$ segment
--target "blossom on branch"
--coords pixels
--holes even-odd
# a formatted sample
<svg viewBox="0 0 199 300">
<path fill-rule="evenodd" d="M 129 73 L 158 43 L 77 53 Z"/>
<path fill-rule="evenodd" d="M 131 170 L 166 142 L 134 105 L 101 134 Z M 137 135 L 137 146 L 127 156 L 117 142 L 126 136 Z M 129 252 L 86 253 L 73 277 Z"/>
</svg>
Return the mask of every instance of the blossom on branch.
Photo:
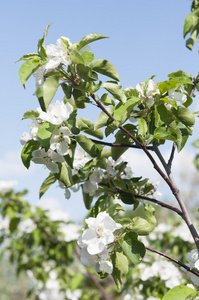
<svg viewBox="0 0 199 300">
<path fill-rule="evenodd" d="M 73 111 L 73 109 L 72 105 L 68 103 L 64 104 L 64 102 L 61 102 L 57 100 L 55 103 L 49 105 L 47 111 L 47 112 L 42 111 L 41 108 L 36 109 L 39 113 L 39 118 L 44 121 L 47 121 L 55 125 L 59 125 L 61 124 L 68 119 L 70 115 Z"/>
<path fill-rule="evenodd" d="M 141 98 L 145 104 L 149 107 L 151 107 L 154 103 L 154 98 L 155 94 L 159 94 L 160 92 L 158 88 L 158 84 L 152 80 L 150 78 L 148 82 L 142 82 L 136 85 L 136 88 L 139 92 L 139 98 Z"/>
<path fill-rule="evenodd" d="M 88 226 L 88 229 L 84 230 L 83 234 L 79 236 L 78 240 L 78 244 L 81 249 L 81 262 L 85 265 L 93 268 L 97 272 L 105 271 L 107 273 L 111 274 L 113 269 L 112 263 L 107 260 L 109 256 L 107 246 L 108 245 L 114 242 L 115 238 L 113 232 L 114 232 L 122 227 L 122 225 L 117 223 L 111 218 L 107 212 L 100 212 L 95 219 L 93 216 L 85 220 Z"/>
<path fill-rule="evenodd" d="M 46 152 L 44 148 L 40 149 L 39 149 L 32 152 L 32 161 L 37 164 L 44 164 L 50 171 L 54 173 L 58 173 L 59 172 L 59 168 L 58 167 L 57 162 L 62 163 L 64 162 L 64 157 L 59 154 L 55 152 L 50 149 Z"/>
<path fill-rule="evenodd" d="M 57 129 L 56 129 L 53 134 L 50 141 L 50 149 L 54 150 L 55 151 L 56 149 L 57 153 L 58 153 L 63 156 L 68 154 L 69 150 L 69 145 L 71 141 L 69 135 L 70 137 L 71 133 L 70 130 L 66 127 L 61 127 Z"/>
</svg>

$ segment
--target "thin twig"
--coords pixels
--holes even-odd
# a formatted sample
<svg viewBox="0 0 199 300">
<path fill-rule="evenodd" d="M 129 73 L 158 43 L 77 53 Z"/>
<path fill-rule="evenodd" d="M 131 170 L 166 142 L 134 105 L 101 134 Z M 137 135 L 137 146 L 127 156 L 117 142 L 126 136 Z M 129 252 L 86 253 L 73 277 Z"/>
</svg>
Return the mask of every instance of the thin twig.
<svg viewBox="0 0 199 300">
<path fill-rule="evenodd" d="M 139 146 L 125 143 L 111 143 L 97 140 L 90 138 L 90 140 L 97 144 L 99 144 L 112 147 L 120 147 L 133 148 L 140 149 L 140 147 Z M 151 146 L 147 146 L 148 151 L 149 150 L 153 150 L 153 147 Z"/>
<path fill-rule="evenodd" d="M 177 144 L 173 143 L 172 150 L 170 156 L 170 157 L 167 164 L 170 169 L 171 169 L 172 163 L 174 158 L 175 148 L 176 150 L 176 145 Z"/>
<path fill-rule="evenodd" d="M 199 277 L 199 272 L 195 271 L 197 270 L 192 269 L 180 261 L 164 253 L 152 248 L 145 246 L 146 249 L 152 252 L 162 256 L 179 265 L 183 268 L 190 272 L 198 277 Z"/>
</svg>

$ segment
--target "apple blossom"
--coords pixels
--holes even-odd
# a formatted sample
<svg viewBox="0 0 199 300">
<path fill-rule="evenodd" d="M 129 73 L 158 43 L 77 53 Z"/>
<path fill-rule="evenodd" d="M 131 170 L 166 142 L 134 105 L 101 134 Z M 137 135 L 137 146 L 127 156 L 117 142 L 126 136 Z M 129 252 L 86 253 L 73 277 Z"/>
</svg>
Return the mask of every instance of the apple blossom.
<svg viewBox="0 0 199 300">
<path fill-rule="evenodd" d="M 29 127 L 30 127 L 30 133 L 24 132 L 20 138 L 20 143 L 23 145 L 30 140 L 38 140 L 37 136 L 37 132 L 40 124 L 36 118 L 32 118 L 33 122 L 32 123 Z"/>
<path fill-rule="evenodd" d="M 108 244 L 114 242 L 114 237 L 113 232 L 118 229 L 119 229 L 123 226 L 122 225 L 117 223 L 111 218 L 107 212 L 100 212 L 97 216 L 96 218 L 91 217 L 85 220 L 89 228 L 85 230 L 82 235 L 80 241 L 79 246 L 87 246 L 87 250 L 89 254 L 93 255 L 98 254 L 104 250 Z"/>
<path fill-rule="evenodd" d="M 77 290 L 72 291 L 69 289 L 67 289 L 66 292 L 66 296 L 68 300 L 77 300 L 81 297 L 82 293 L 83 292 L 79 289 L 75 289 Z"/>
<path fill-rule="evenodd" d="M 185 94 L 178 92 L 175 91 L 175 89 L 172 89 L 168 91 L 168 96 L 169 100 L 175 100 L 177 103 L 177 105 L 180 105 L 186 102 L 187 98 L 187 96 Z"/>
<path fill-rule="evenodd" d="M 147 106 L 150 107 L 154 104 L 154 98 L 155 94 L 159 94 L 160 92 L 158 88 L 158 84 L 153 81 L 150 78 L 148 82 L 142 82 L 136 85 L 136 89 L 138 90 L 140 99 L 142 99 Z"/>
<path fill-rule="evenodd" d="M 108 252 L 106 248 L 104 250 L 97 254 L 91 255 L 87 250 L 86 246 L 81 249 L 81 261 L 85 266 L 90 267 L 95 271 L 99 273 L 99 272 L 103 272 L 103 271 L 109 274 L 111 274 L 113 270 L 113 266 L 111 262 L 107 260 L 108 256 L 109 256 Z"/>
<path fill-rule="evenodd" d="M 63 156 L 68 154 L 69 150 L 69 145 L 71 141 L 69 135 L 70 137 L 71 133 L 70 130 L 66 127 L 62 127 L 58 128 L 54 131 L 52 136 L 50 140 L 50 149 L 55 150 L 61 155 Z"/>
<path fill-rule="evenodd" d="M 47 111 L 47 112 L 42 111 L 40 107 L 36 110 L 39 112 L 39 118 L 44 121 L 47 121 L 55 125 L 59 125 L 61 124 L 68 119 L 70 115 L 73 111 L 73 108 L 71 104 L 69 103 L 64 104 L 64 102 L 61 102 L 57 100 L 55 103 L 49 105 Z"/>
<path fill-rule="evenodd" d="M 32 152 L 32 161 L 37 164 L 44 164 L 50 171 L 54 173 L 58 173 L 59 172 L 59 168 L 58 167 L 57 162 L 62 163 L 64 162 L 64 157 L 59 154 L 55 152 L 50 149 L 46 152 L 44 148 L 40 149 L 39 149 Z"/>
<path fill-rule="evenodd" d="M 80 225 L 72 223 L 67 224 L 61 223 L 59 226 L 59 232 L 62 232 L 64 235 L 63 240 L 67 242 L 73 241 L 78 239 L 79 235 L 79 232 L 81 228 Z"/>
</svg>

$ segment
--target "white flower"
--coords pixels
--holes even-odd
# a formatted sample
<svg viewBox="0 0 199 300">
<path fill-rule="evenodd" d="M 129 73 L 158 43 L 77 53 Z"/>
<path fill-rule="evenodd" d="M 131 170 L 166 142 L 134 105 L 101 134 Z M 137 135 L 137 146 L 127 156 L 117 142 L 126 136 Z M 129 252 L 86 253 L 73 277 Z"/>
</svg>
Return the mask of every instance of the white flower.
<svg viewBox="0 0 199 300">
<path fill-rule="evenodd" d="M 85 247 L 81 249 L 81 261 L 85 266 L 90 267 L 95 271 L 97 272 L 101 272 L 103 271 L 109 274 L 111 274 L 113 270 L 113 266 L 111 262 L 109 261 L 107 261 L 108 256 L 109 256 L 108 252 L 106 248 L 98 254 L 92 255 L 88 252 L 86 247 Z"/>
<path fill-rule="evenodd" d="M 58 167 L 57 162 L 62 163 L 64 162 L 64 158 L 59 154 L 51 150 L 50 149 L 46 152 L 44 148 L 40 149 L 39 149 L 32 152 L 32 161 L 37 164 L 44 164 L 50 171 L 54 173 L 58 173 L 59 172 L 59 168 Z"/>
<path fill-rule="evenodd" d="M 63 156 L 68 154 L 69 150 L 69 145 L 71 141 L 69 135 L 70 137 L 71 133 L 70 130 L 66 127 L 61 127 L 57 129 L 56 129 L 53 134 L 50 140 L 50 149 L 55 150 L 61 155 Z"/>
<path fill-rule="evenodd" d="M 27 218 L 27 219 L 19 223 L 18 229 L 20 234 L 27 233 L 31 233 L 31 232 L 38 227 L 36 225 L 31 218 Z"/>
<path fill-rule="evenodd" d="M 84 166 L 91 158 L 89 154 L 80 147 L 76 149 L 75 152 L 74 158 L 73 167 L 75 170 L 78 170 Z"/>
<path fill-rule="evenodd" d="M 61 39 L 58 39 L 57 41 L 57 45 L 51 44 L 46 47 L 46 52 L 49 60 L 48 61 L 45 65 L 45 69 L 48 71 L 55 69 L 62 64 L 65 65 L 70 65 L 72 62 L 70 58 L 69 53 L 66 46 Z M 68 44 L 68 46 L 72 46 L 72 44 L 69 39 L 62 37 Z"/>
<path fill-rule="evenodd" d="M 31 125 L 30 126 L 30 133 L 24 132 L 20 138 L 20 143 L 23 145 L 25 145 L 26 142 L 30 140 L 38 140 L 37 136 L 37 132 L 40 124 L 38 122 L 35 117 L 34 119 L 33 117 L 33 121 Z"/>
<path fill-rule="evenodd" d="M 191 235 L 189 230 L 188 229 L 186 224 L 184 223 L 181 224 L 181 225 L 175 228 L 171 232 L 172 236 L 176 237 L 180 237 L 183 240 L 193 244 L 194 242 L 194 241 Z"/>
<path fill-rule="evenodd" d="M 92 255 L 97 254 L 101 252 L 105 249 L 106 249 L 106 246 L 114 241 L 114 237 L 113 232 L 118 229 L 119 229 L 123 226 L 114 221 L 109 215 L 109 214 L 105 212 L 102 212 L 98 214 L 96 218 L 91 217 L 85 220 L 89 228 L 89 229 L 85 230 L 82 235 L 82 242 L 87 248 L 88 253 Z"/>
<path fill-rule="evenodd" d="M 142 82 L 136 85 L 136 88 L 139 92 L 139 96 L 145 103 L 148 107 L 151 107 L 154 103 L 154 98 L 155 94 L 159 94 L 158 84 L 154 82 L 154 81 L 150 79 L 148 82 L 149 83 Z"/>
<path fill-rule="evenodd" d="M 174 91 L 176 90 L 174 89 L 172 89 L 168 91 L 168 96 L 169 100 L 175 100 L 177 103 L 177 105 L 180 105 L 186 102 L 187 98 L 187 96 L 182 93 Z"/>
<path fill-rule="evenodd" d="M 10 219 L 8 217 L 4 217 L 6 218 L 0 219 L 0 231 L 3 230 L 8 230 L 9 228 Z"/>
<path fill-rule="evenodd" d="M 61 102 L 57 100 L 55 103 L 49 105 L 47 111 L 47 112 L 42 111 L 41 108 L 36 109 L 39 113 L 39 118 L 44 121 L 47 121 L 55 125 L 59 125 L 63 122 L 67 120 L 72 112 L 73 112 L 73 108 L 71 104 L 68 103 L 64 104 L 64 102 Z"/>
<path fill-rule="evenodd" d="M 16 181 L 0 181 L 0 193 L 6 193 L 13 189 L 13 187 L 17 185 L 18 182 Z"/>
<path fill-rule="evenodd" d="M 152 277 L 155 277 L 160 276 L 161 279 L 165 281 L 165 286 L 169 288 L 173 288 L 175 286 L 180 285 L 180 280 L 182 277 L 182 276 L 178 269 L 170 262 L 168 262 L 164 260 L 154 262 L 151 266 L 146 266 L 145 264 L 141 264 L 139 265 L 141 269 L 145 269 L 144 270 L 141 276 L 141 280 L 145 281 Z"/>
<path fill-rule="evenodd" d="M 198 251 L 199 250 L 195 249 L 193 250 L 189 253 L 187 254 L 186 259 L 189 263 L 194 263 L 195 264 L 199 258 Z"/>
<path fill-rule="evenodd" d="M 83 186 L 83 190 L 84 192 L 89 194 L 91 196 L 95 195 L 95 194 L 98 189 L 98 184 L 95 182 L 93 182 L 89 180 L 85 182 L 84 182 Z"/>
<path fill-rule="evenodd" d="M 95 169 L 93 173 L 89 176 L 89 180 L 85 182 L 84 182 L 83 186 L 83 190 L 85 193 L 89 193 L 90 196 L 96 195 L 95 194 L 98 189 L 98 184 L 101 180 L 101 176 L 103 175 L 103 171 L 99 168 L 98 168 L 96 169 Z"/>
<path fill-rule="evenodd" d="M 64 241 L 68 242 L 72 241 L 77 240 L 79 236 L 79 232 L 81 228 L 80 225 L 72 223 L 67 224 L 63 224 L 63 223 L 59 225 L 59 231 L 63 233 L 64 235 L 63 240 L 64 238 Z"/>
<path fill-rule="evenodd" d="M 79 289 L 76 289 L 76 290 L 72 292 L 70 289 L 67 289 L 66 292 L 66 296 L 68 300 L 77 300 L 81 297 L 82 293 L 83 292 Z"/>
<path fill-rule="evenodd" d="M 46 65 L 43 65 L 39 68 L 38 68 L 35 74 L 35 81 L 36 87 L 37 87 L 43 84 L 44 82 L 45 66 Z"/>
</svg>

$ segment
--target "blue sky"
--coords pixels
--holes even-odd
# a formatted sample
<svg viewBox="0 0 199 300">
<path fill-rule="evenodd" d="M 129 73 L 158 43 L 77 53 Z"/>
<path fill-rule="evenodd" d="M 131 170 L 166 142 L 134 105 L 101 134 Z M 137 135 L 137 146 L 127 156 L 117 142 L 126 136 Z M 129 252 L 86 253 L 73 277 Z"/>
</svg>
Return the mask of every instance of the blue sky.
<svg viewBox="0 0 199 300">
<path fill-rule="evenodd" d="M 29 80 L 25 91 L 20 83 L 18 76 L 20 63 L 15 63 L 23 54 L 36 52 L 38 39 L 42 37 L 43 31 L 46 25 L 53 22 L 49 30 L 46 44 L 55 43 L 60 36 L 69 37 L 72 42 L 76 42 L 89 33 L 94 31 L 111 37 L 91 44 L 91 51 L 95 53 L 95 58 L 106 58 L 114 64 L 119 73 L 123 89 L 130 85 L 135 86 L 138 82 L 143 81 L 153 75 L 157 75 L 156 81 L 167 80 L 167 74 L 181 69 L 186 72 L 195 75 L 198 71 L 198 45 L 195 46 L 193 53 L 185 47 L 185 42 L 183 38 L 183 25 L 185 17 L 190 12 L 191 0 L 169 0 L 165 1 L 153 0 L 135 1 L 131 0 L 117 1 L 110 0 L 92 1 L 73 1 L 61 0 L 57 2 L 41 0 L 27 1 L 6 0 L 1 3 L 1 16 L 0 20 L 1 32 L 1 120 L 1 130 L 0 167 L 0 180 L 18 180 L 18 189 L 28 188 L 30 192 L 27 198 L 32 203 L 38 203 L 38 193 L 41 183 L 48 175 L 48 171 L 39 166 L 32 165 L 28 172 L 22 165 L 20 158 L 21 146 L 18 139 L 24 131 L 28 131 L 28 122 L 21 120 L 24 112 L 38 107 L 37 99 L 33 94 L 35 90 L 34 78 Z M 74 200 L 65 200 L 62 192 L 55 186 L 46 193 L 45 198 L 58 199 L 59 205 L 69 211 L 73 219 L 77 218 L 74 208 L 76 204 L 84 211 L 80 194 L 74 196 Z M 98 116 L 93 113 L 93 121 Z"/>
</svg>

